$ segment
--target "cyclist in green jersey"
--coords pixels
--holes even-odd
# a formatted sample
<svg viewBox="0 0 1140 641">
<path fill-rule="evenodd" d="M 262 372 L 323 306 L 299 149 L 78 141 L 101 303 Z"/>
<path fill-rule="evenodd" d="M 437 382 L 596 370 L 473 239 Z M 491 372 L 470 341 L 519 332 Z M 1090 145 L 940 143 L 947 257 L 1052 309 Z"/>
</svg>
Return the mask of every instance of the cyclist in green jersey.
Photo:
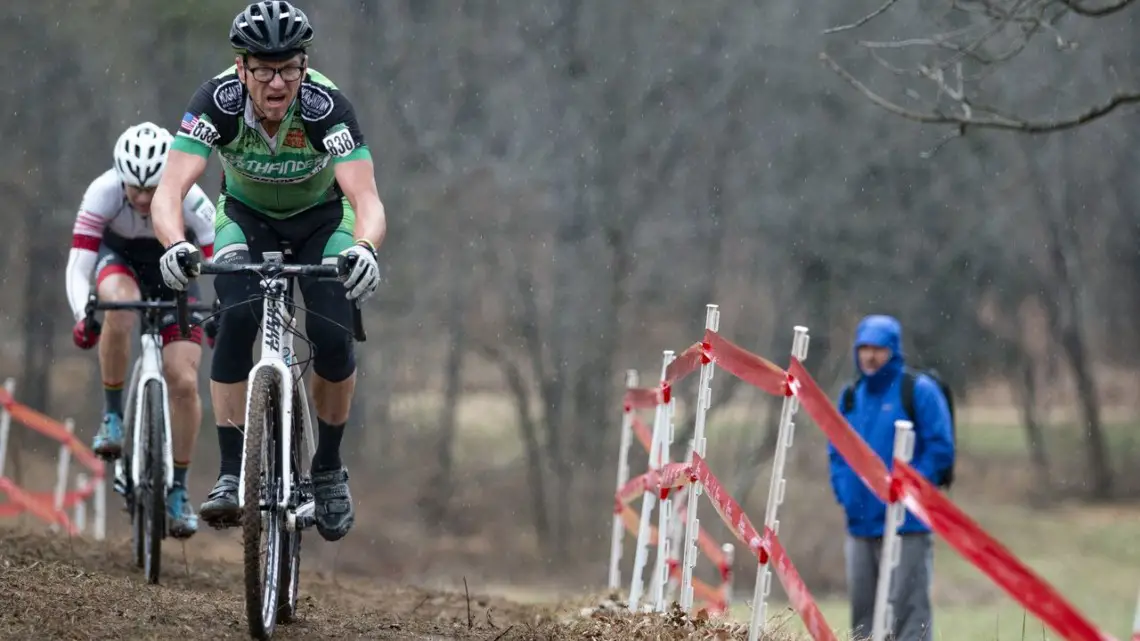
<svg viewBox="0 0 1140 641">
<path fill-rule="evenodd" d="M 347 472 L 340 459 L 340 445 L 356 384 L 353 339 L 343 328 L 352 326 L 352 304 L 373 295 L 380 279 L 375 254 L 386 233 L 385 211 L 378 195 L 370 152 L 358 125 L 352 105 L 328 78 L 308 66 L 307 50 L 314 32 L 305 14 L 289 3 L 281 0 L 253 2 L 233 19 L 229 39 L 236 53 L 235 65 L 203 84 L 193 96 L 174 141 L 152 205 L 155 232 L 167 249 L 160 262 L 165 283 L 175 290 L 184 289 L 197 274 L 187 274 L 178 256 L 199 251 L 184 236 L 180 204 L 184 195 L 205 170 L 210 153 L 218 150 L 224 173 L 215 226 L 215 263 L 261 261 L 263 252 L 290 247 L 296 262 L 335 262 L 339 254 L 356 256 L 356 266 L 340 290 L 339 283 L 303 278 L 299 282 L 306 307 L 320 314 L 306 317 L 306 333 L 314 345 L 312 394 L 318 421 L 318 446 L 312 462 L 316 527 L 323 538 L 332 542 L 346 535 L 355 519 Z M 214 289 L 222 307 L 211 365 L 211 394 L 221 453 L 221 468 L 216 484 L 199 510 L 201 519 L 215 527 L 237 526 L 239 514 L 237 491 L 242 456 L 247 378 L 253 363 L 253 346 L 260 324 L 262 305 L 238 304 L 258 294 L 257 276 L 217 278 Z"/>
</svg>

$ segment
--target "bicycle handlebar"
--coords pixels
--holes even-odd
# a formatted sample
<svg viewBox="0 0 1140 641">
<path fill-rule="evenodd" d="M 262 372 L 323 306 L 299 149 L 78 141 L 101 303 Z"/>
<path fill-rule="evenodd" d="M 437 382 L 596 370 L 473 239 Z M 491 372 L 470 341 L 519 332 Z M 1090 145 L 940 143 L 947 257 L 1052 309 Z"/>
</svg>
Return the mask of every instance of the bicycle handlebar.
<svg viewBox="0 0 1140 641">
<path fill-rule="evenodd" d="M 326 264 L 286 264 L 274 261 L 267 261 L 260 263 L 199 263 L 199 274 L 231 274 L 247 272 L 255 273 L 264 277 L 286 277 L 305 276 L 327 278 L 340 278 L 346 275 L 341 273 L 338 265 Z"/>
<path fill-rule="evenodd" d="M 85 321 L 90 331 L 97 335 L 101 333 L 101 325 L 95 322 L 94 316 L 96 311 L 148 311 L 177 310 L 180 316 L 185 309 L 187 327 L 182 337 L 186 339 L 189 335 L 189 313 L 193 311 L 216 311 L 218 306 L 217 299 L 212 303 L 188 303 L 187 292 L 179 292 L 176 301 L 152 300 L 118 301 L 100 301 L 93 291 L 89 296 L 85 309 Z M 211 325 L 203 329 L 212 336 L 216 329 L 210 320 L 206 322 Z"/>
<path fill-rule="evenodd" d="M 179 265 L 193 277 L 203 274 L 221 275 L 243 273 L 255 273 L 265 278 L 306 276 L 344 280 L 352 270 L 358 257 L 351 255 L 339 255 L 336 264 L 287 264 L 279 260 L 268 260 L 258 263 L 228 263 L 202 262 L 199 254 L 178 253 Z M 353 321 L 353 337 L 358 342 L 366 342 L 366 337 L 360 307 L 357 303 L 352 305 Z M 187 308 L 186 293 L 182 291 L 177 299 L 180 331 L 187 335 L 189 330 L 189 312 Z"/>
<path fill-rule="evenodd" d="M 120 310 L 136 310 L 140 311 L 177 309 L 177 302 L 173 301 L 151 300 L 127 301 L 123 302 L 111 301 L 99 301 L 93 294 L 87 308 L 88 312 Z M 187 306 L 190 311 L 212 311 L 215 303 L 188 303 Z"/>
</svg>

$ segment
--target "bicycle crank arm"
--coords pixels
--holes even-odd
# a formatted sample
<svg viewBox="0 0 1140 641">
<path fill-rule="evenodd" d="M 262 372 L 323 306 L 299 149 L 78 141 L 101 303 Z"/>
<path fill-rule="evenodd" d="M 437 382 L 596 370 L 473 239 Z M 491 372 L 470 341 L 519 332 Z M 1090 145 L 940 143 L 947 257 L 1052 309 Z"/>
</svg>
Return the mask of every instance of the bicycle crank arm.
<svg viewBox="0 0 1140 641">
<path fill-rule="evenodd" d="M 314 502 L 310 500 L 304 503 L 295 510 L 287 513 L 286 524 L 287 531 L 295 531 L 307 529 L 315 525 Z"/>
</svg>

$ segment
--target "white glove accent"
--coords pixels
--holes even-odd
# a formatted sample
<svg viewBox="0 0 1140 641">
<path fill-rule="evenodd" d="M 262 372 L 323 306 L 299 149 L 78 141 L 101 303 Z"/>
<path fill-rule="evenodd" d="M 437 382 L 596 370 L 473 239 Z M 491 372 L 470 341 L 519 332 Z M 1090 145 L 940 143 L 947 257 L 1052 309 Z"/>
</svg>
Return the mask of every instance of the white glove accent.
<svg viewBox="0 0 1140 641">
<path fill-rule="evenodd" d="M 160 259 L 160 269 L 163 280 L 168 287 L 177 291 L 182 291 L 188 286 L 189 276 L 179 263 L 178 254 L 183 252 L 191 256 L 199 253 L 198 247 L 186 241 L 181 241 L 169 247 Z"/>
<path fill-rule="evenodd" d="M 360 245 L 354 245 L 340 252 L 344 256 L 356 256 L 356 261 L 352 270 L 344 282 L 344 287 L 350 290 L 346 295 L 347 299 L 363 302 L 374 293 L 379 284 L 379 271 L 376 258 L 369 249 Z"/>
</svg>

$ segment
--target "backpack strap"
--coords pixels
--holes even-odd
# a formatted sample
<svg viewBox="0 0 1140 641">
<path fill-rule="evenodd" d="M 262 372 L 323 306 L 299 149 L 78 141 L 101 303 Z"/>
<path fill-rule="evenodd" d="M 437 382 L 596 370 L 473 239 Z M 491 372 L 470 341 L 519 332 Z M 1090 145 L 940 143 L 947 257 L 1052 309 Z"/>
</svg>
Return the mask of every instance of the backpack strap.
<svg viewBox="0 0 1140 641">
<path fill-rule="evenodd" d="M 841 414 L 847 414 L 852 410 L 854 402 L 854 385 L 851 382 L 844 387 L 841 395 L 840 408 Z"/>
<path fill-rule="evenodd" d="M 917 373 L 907 367 L 903 373 L 900 392 L 902 405 L 906 416 L 917 426 L 917 422 L 916 413 L 914 405 L 914 393 L 917 377 Z"/>
</svg>

